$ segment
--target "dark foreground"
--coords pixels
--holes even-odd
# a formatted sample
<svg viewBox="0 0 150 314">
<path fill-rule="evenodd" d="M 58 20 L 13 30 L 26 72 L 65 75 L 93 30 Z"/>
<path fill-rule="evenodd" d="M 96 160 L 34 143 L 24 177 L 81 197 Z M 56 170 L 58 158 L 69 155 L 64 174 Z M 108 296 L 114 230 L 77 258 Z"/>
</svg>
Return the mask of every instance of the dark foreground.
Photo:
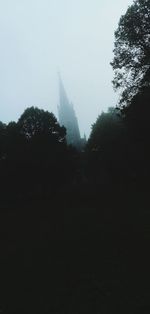
<svg viewBox="0 0 150 314">
<path fill-rule="evenodd" d="M 95 188 L 83 187 L 74 187 L 60 191 L 52 197 L 26 200 L 21 199 L 1 200 L 0 225 L 0 256 L 1 260 L 0 275 L 0 313 L 62 313 L 67 314 L 88 313 L 92 314 L 97 313 L 107 314 L 116 313 L 146 314 L 150 313 L 150 260 L 149 256 L 150 246 L 150 231 L 149 227 L 150 217 L 148 202 L 148 192 L 144 188 L 133 186 L 125 186 L 121 187 L 116 185 L 112 187 L 108 186 Z"/>
</svg>

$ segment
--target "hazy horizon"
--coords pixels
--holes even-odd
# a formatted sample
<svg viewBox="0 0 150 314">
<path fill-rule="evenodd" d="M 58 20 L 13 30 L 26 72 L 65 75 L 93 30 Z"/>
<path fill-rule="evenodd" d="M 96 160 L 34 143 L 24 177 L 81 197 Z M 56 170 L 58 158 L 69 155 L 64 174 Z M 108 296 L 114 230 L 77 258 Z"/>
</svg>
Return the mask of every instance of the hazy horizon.
<svg viewBox="0 0 150 314">
<path fill-rule="evenodd" d="M 70 100 L 73 104 L 78 118 L 81 135 L 85 133 L 88 137 L 92 125 L 102 110 L 106 110 L 110 106 L 116 106 L 118 95 L 114 93 L 111 81 L 113 77 L 113 73 L 110 65 L 113 55 L 114 32 L 117 27 L 121 15 L 126 12 L 128 6 L 134 2 L 130 0 L 116 0 L 111 2 L 107 0 L 103 1 L 99 0 L 28 0 L 0 0 L 0 38 L 1 42 L 0 59 L 0 120 L 6 123 L 13 120 L 16 121 L 25 109 L 30 106 L 37 106 L 54 113 L 58 118 L 57 107 L 59 99 L 58 90 L 58 80 L 57 73 L 60 72 L 67 93 Z"/>
</svg>

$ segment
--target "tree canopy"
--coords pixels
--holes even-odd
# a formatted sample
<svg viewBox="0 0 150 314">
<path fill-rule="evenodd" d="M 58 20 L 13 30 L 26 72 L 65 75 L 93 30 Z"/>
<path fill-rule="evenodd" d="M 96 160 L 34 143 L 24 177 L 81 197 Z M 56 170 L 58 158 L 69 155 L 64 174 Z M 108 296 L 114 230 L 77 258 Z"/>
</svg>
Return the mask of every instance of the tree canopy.
<svg viewBox="0 0 150 314">
<path fill-rule="evenodd" d="M 113 84 L 115 89 L 121 89 L 120 105 L 124 106 L 125 105 L 130 103 L 133 96 L 137 94 L 144 87 L 150 85 L 150 0 L 135 0 L 133 4 L 129 7 L 126 13 L 120 19 L 118 27 L 115 33 L 115 37 L 114 58 L 111 64 L 113 68 L 114 72 L 114 77 Z"/>
<path fill-rule="evenodd" d="M 18 121 L 18 126 L 20 130 L 20 133 L 27 139 L 31 139 L 34 137 L 38 136 L 42 136 L 46 137 L 47 136 L 57 142 L 64 142 L 65 140 L 66 132 L 65 128 L 60 126 L 55 117 L 54 114 L 35 107 L 31 107 L 26 109 Z"/>
<path fill-rule="evenodd" d="M 78 166 L 78 161 L 76 160 L 77 152 L 68 147 L 66 141 L 66 128 L 60 126 L 54 114 L 35 107 L 31 107 L 26 109 L 17 122 L 10 122 L 7 126 L 0 121 L 0 158 L 1 184 L 0 186 L 5 196 L 8 192 L 12 195 L 22 195 L 27 197 L 32 195 L 47 195 L 60 188 L 64 183 L 73 181 L 76 174 L 76 170 Z"/>
<path fill-rule="evenodd" d="M 126 152 L 126 130 L 123 121 L 122 116 L 120 116 L 117 109 L 113 108 L 109 108 L 107 112 L 102 112 L 98 117 L 95 123 L 93 124 L 91 133 L 87 144 L 87 148 L 89 155 L 89 162 L 88 167 L 90 170 L 90 174 L 97 182 L 101 181 L 105 181 L 106 176 L 110 176 L 108 180 L 118 178 L 124 174 L 126 165 L 121 163 L 125 160 Z"/>
<path fill-rule="evenodd" d="M 113 108 L 109 108 L 107 113 L 102 112 L 98 117 L 95 123 L 93 124 L 92 129 L 88 143 L 88 147 L 90 150 L 103 152 L 104 151 L 109 150 L 115 146 L 117 142 L 118 137 L 120 137 L 123 128 L 122 121 L 118 114 L 117 109 Z"/>
<path fill-rule="evenodd" d="M 3 159 L 4 157 L 4 153 L 3 155 L 5 143 L 5 135 L 6 125 L 0 121 L 0 161 L 2 157 Z"/>
</svg>

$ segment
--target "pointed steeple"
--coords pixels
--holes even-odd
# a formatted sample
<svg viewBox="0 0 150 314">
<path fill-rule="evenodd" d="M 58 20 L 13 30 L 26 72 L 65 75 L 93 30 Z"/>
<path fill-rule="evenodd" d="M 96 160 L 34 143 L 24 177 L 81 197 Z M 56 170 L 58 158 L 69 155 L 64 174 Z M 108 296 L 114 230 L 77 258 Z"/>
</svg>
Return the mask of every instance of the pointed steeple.
<svg viewBox="0 0 150 314">
<path fill-rule="evenodd" d="M 58 74 L 59 82 L 59 107 L 58 105 L 59 122 L 60 124 L 65 126 L 67 131 L 67 140 L 68 144 L 71 144 L 77 147 L 79 147 L 80 143 L 80 135 L 78 123 L 73 106 L 69 101 L 68 97 L 66 92 L 61 78 L 60 73 Z"/>
<path fill-rule="evenodd" d="M 68 108 L 69 102 L 69 101 L 64 87 L 61 77 L 60 73 L 58 73 L 59 83 L 59 100 L 60 106 L 67 106 Z"/>
</svg>

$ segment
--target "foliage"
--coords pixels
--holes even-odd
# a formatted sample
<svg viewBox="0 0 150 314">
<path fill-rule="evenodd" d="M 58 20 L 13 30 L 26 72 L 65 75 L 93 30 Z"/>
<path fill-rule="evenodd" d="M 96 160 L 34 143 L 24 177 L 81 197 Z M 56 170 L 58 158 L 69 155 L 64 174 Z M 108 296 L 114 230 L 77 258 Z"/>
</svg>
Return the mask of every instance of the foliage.
<svg viewBox="0 0 150 314">
<path fill-rule="evenodd" d="M 91 172 L 92 176 L 96 177 L 97 175 L 97 180 L 101 180 L 104 181 L 104 176 L 109 175 L 109 177 L 114 177 L 118 178 L 118 175 L 121 175 L 123 169 L 122 162 L 126 153 L 126 130 L 122 119 L 119 114 L 117 109 L 109 108 L 107 113 L 102 112 L 102 113 L 97 119 L 95 123 L 93 124 L 91 134 L 87 146 L 88 153 L 90 158 L 88 166 Z"/>
<path fill-rule="evenodd" d="M 128 129 L 132 130 L 132 133 L 142 137 L 142 140 L 149 138 L 150 124 L 150 87 L 144 87 L 138 94 L 134 96 L 130 105 L 130 106 L 124 108 L 123 112 Z"/>
<path fill-rule="evenodd" d="M 149 163 L 150 157 L 149 141 L 150 127 L 150 87 L 144 87 L 138 94 L 133 97 L 129 107 L 128 106 L 123 109 L 124 117 L 124 122 L 128 131 L 128 141 L 130 152 L 130 157 L 132 165 L 132 170 L 137 178 L 140 178 L 141 183 L 148 180 L 150 173 L 150 167 Z"/>
<path fill-rule="evenodd" d="M 19 130 L 20 128 L 20 133 L 24 135 L 26 139 L 30 139 L 37 136 L 41 136 L 43 135 L 48 137 L 54 140 L 55 141 L 61 142 L 65 142 L 66 131 L 64 127 L 60 127 L 59 122 L 58 124 L 57 120 L 53 114 L 54 113 L 50 113 L 47 111 L 33 107 L 29 108 L 27 108 L 21 116 L 18 122 Z"/>
<path fill-rule="evenodd" d="M 6 191 L 4 192 L 14 195 L 19 194 L 28 196 L 31 195 L 45 195 L 52 194 L 53 191 L 58 189 L 67 182 L 71 182 L 76 174 L 77 163 L 78 163 L 77 159 L 78 153 L 67 146 L 66 141 L 66 129 L 60 126 L 53 114 L 37 108 L 32 107 L 26 109 L 17 122 L 11 122 L 6 126 L 0 122 L 0 166 L 2 181 L 1 179 L 2 188 Z"/>
<path fill-rule="evenodd" d="M 91 134 L 88 143 L 88 148 L 91 150 L 96 151 L 111 150 L 116 143 L 116 139 L 121 136 L 121 132 L 123 128 L 122 120 L 117 111 L 117 109 L 111 108 L 109 108 L 107 113 L 102 112 L 98 117 L 95 123 L 93 124 Z"/>
<path fill-rule="evenodd" d="M 147 153 L 144 156 L 144 151 L 149 152 L 149 145 L 150 123 L 150 87 L 146 87 L 136 95 L 133 98 L 131 102 L 130 106 L 124 108 L 123 112 L 124 114 L 124 120 L 130 136 L 130 140 L 132 141 L 132 146 L 136 147 L 136 153 L 139 157 L 139 155 L 143 155 L 142 159 L 144 164 L 144 158 L 147 159 L 146 157 Z"/>
<path fill-rule="evenodd" d="M 120 19 L 118 27 L 115 33 L 115 39 L 114 58 L 111 64 L 113 68 L 114 72 L 114 77 L 113 84 L 115 89 L 120 89 L 121 93 L 120 104 L 123 106 L 130 102 L 134 95 L 135 95 L 145 86 L 150 86 L 150 0 L 136 0 L 128 9 L 126 13 Z"/>
<path fill-rule="evenodd" d="M 5 148 L 4 150 L 5 144 L 5 137 L 6 125 L 0 121 L 0 160 L 4 158 L 5 156 L 4 157 L 4 152 Z"/>
</svg>

